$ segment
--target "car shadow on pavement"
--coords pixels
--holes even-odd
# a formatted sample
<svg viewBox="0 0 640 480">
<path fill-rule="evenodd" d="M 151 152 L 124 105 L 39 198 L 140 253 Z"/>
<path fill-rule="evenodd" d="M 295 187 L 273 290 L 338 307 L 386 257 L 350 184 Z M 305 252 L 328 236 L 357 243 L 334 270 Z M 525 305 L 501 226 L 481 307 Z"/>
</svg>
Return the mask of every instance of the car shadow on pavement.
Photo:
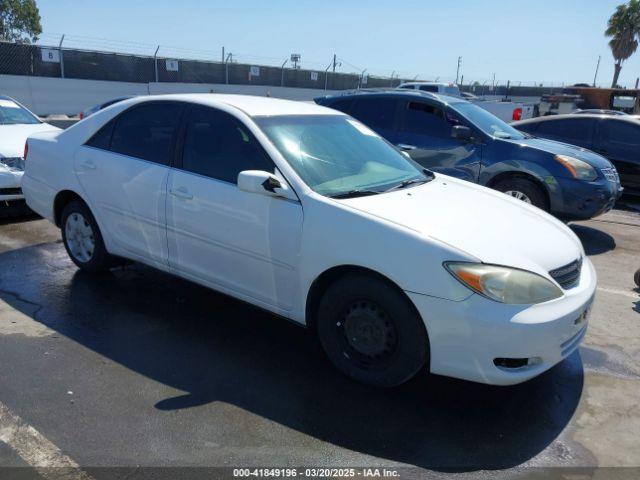
<svg viewBox="0 0 640 480">
<path fill-rule="evenodd" d="M 581 241 L 587 255 L 595 255 L 602 254 L 615 249 L 616 245 L 615 239 L 607 233 L 589 226 L 573 224 L 571 224 L 570 227 Z"/>
<path fill-rule="evenodd" d="M 363 454 L 441 471 L 465 471 L 508 468 L 522 464 L 549 446 L 569 422 L 578 404 L 583 386 L 582 362 L 577 352 L 550 371 L 527 383 L 509 387 L 494 387 L 425 374 L 396 389 L 381 390 L 357 384 L 339 374 L 325 359 L 309 332 L 278 317 L 218 293 L 146 267 L 135 265 L 98 276 L 77 271 L 66 257 L 61 244 L 44 244 L 0 254 L 4 273 L 0 279 L 3 300 L 26 313 L 25 304 L 38 305 L 36 320 L 90 349 L 142 375 L 188 393 L 159 400 L 154 406 L 162 411 L 214 407 L 211 402 L 225 402 L 312 437 Z M 223 427 L 242 429 L 242 422 Z"/>
</svg>

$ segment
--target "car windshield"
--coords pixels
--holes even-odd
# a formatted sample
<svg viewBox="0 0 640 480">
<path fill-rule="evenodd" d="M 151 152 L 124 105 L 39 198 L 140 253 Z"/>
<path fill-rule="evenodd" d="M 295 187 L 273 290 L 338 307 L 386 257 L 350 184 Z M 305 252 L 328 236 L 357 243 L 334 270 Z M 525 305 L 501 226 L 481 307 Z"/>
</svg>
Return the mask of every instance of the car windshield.
<svg viewBox="0 0 640 480">
<path fill-rule="evenodd" d="M 295 115 L 291 116 L 257 117 L 256 121 L 283 156 L 307 185 L 317 193 L 328 196 L 353 196 L 378 193 L 394 188 L 429 180 L 431 176 L 424 172 L 421 167 L 403 155 L 374 132 L 359 122 L 347 116 L 321 115 Z"/>
<path fill-rule="evenodd" d="M 28 124 L 36 124 L 41 123 L 39 119 L 32 114 L 30 112 L 13 101 L 8 99 L 0 99 L 0 124 L 3 125 Z"/>
<path fill-rule="evenodd" d="M 452 109 L 456 111 L 485 133 L 494 137 L 510 139 L 523 139 L 527 137 L 521 132 L 512 127 L 494 115 L 480 107 L 471 103 L 458 102 L 450 105 Z"/>
</svg>

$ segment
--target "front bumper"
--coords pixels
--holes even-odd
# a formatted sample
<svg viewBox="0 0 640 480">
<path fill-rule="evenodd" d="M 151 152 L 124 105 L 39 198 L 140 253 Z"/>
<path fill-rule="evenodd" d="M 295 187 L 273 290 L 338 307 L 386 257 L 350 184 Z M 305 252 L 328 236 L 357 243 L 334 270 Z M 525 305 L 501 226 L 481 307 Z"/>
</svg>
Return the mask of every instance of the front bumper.
<svg viewBox="0 0 640 480">
<path fill-rule="evenodd" d="M 604 179 L 599 179 L 593 182 L 587 182 L 573 179 L 559 178 L 557 182 L 557 197 L 551 201 L 552 210 L 555 215 L 565 220 L 586 220 L 604 214 L 613 208 L 622 194 L 623 190 L 619 183 L 614 182 Z"/>
<path fill-rule="evenodd" d="M 0 172 L 0 202 L 23 200 L 24 196 L 21 187 L 21 182 L 23 175 L 23 171 L 18 171 L 6 169 L 2 169 Z"/>
<path fill-rule="evenodd" d="M 500 304 L 476 294 L 458 302 L 407 292 L 425 322 L 430 342 L 430 369 L 432 373 L 495 385 L 512 385 L 531 379 L 549 369 L 571 354 L 580 344 L 586 332 L 589 312 L 596 290 L 596 273 L 590 261 L 584 258 L 579 285 L 566 291 L 562 298 L 533 306 L 511 305 Z M 498 366 L 493 361 L 501 358 L 514 359 L 531 358 L 531 364 L 514 368 Z"/>
</svg>

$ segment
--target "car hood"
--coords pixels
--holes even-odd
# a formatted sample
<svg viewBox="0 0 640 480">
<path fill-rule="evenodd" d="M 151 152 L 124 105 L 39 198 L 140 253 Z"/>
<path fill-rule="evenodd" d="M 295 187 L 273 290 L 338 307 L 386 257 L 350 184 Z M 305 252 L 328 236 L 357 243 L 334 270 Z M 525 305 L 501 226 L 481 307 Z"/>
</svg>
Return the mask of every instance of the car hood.
<svg viewBox="0 0 640 480">
<path fill-rule="evenodd" d="M 45 123 L 38 124 L 1 125 L 0 126 L 0 156 L 5 157 L 22 157 L 24 153 L 24 149 L 26 140 L 31 134 L 38 132 L 54 130 L 61 130 L 53 125 Z"/>
<path fill-rule="evenodd" d="M 598 168 L 607 168 L 612 166 L 610 162 L 602 156 L 584 148 L 573 145 L 552 140 L 534 137 L 536 138 L 527 138 L 518 140 L 512 139 L 506 139 L 504 140 L 518 145 L 537 149 L 555 155 L 560 154 L 574 157 Z"/>
<path fill-rule="evenodd" d="M 543 211 L 490 189 L 442 175 L 437 175 L 434 180 L 419 186 L 377 195 L 340 200 L 340 202 L 365 213 L 403 226 L 461 251 L 481 262 L 515 267 L 546 275 L 549 271 L 569 263 L 585 254 L 580 241 L 568 227 Z"/>
</svg>

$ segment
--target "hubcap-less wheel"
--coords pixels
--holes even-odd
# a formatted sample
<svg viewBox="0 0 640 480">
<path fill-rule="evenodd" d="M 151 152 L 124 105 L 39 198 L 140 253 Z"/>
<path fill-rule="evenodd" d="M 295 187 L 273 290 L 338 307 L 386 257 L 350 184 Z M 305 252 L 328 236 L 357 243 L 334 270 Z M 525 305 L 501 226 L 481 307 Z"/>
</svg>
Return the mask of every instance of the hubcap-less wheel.
<svg viewBox="0 0 640 480">
<path fill-rule="evenodd" d="M 505 194 L 513 197 L 514 198 L 526 202 L 524 203 L 532 204 L 532 202 L 530 198 L 524 193 L 519 191 L 513 190 L 509 190 L 504 192 Z"/>
<path fill-rule="evenodd" d="M 91 260 L 95 249 L 95 244 L 94 233 L 87 219 L 81 213 L 73 212 L 67 219 L 65 227 L 65 235 L 68 247 L 72 255 L 79 261 L 85 263 Z"/>
<path fill-rule="evenodd" d="M 387 313 L 374 302 L 366 300 L 353 303 L 347 308 L 342 319 L 336 323 L 336 327 L 340 330 L 345 340 L 345 349 L 344 354 L 351 359 L 370 366 L 384 363 L 395 351 L 397 343 L 397 336 L 392 322 Z"/>
</svg>

